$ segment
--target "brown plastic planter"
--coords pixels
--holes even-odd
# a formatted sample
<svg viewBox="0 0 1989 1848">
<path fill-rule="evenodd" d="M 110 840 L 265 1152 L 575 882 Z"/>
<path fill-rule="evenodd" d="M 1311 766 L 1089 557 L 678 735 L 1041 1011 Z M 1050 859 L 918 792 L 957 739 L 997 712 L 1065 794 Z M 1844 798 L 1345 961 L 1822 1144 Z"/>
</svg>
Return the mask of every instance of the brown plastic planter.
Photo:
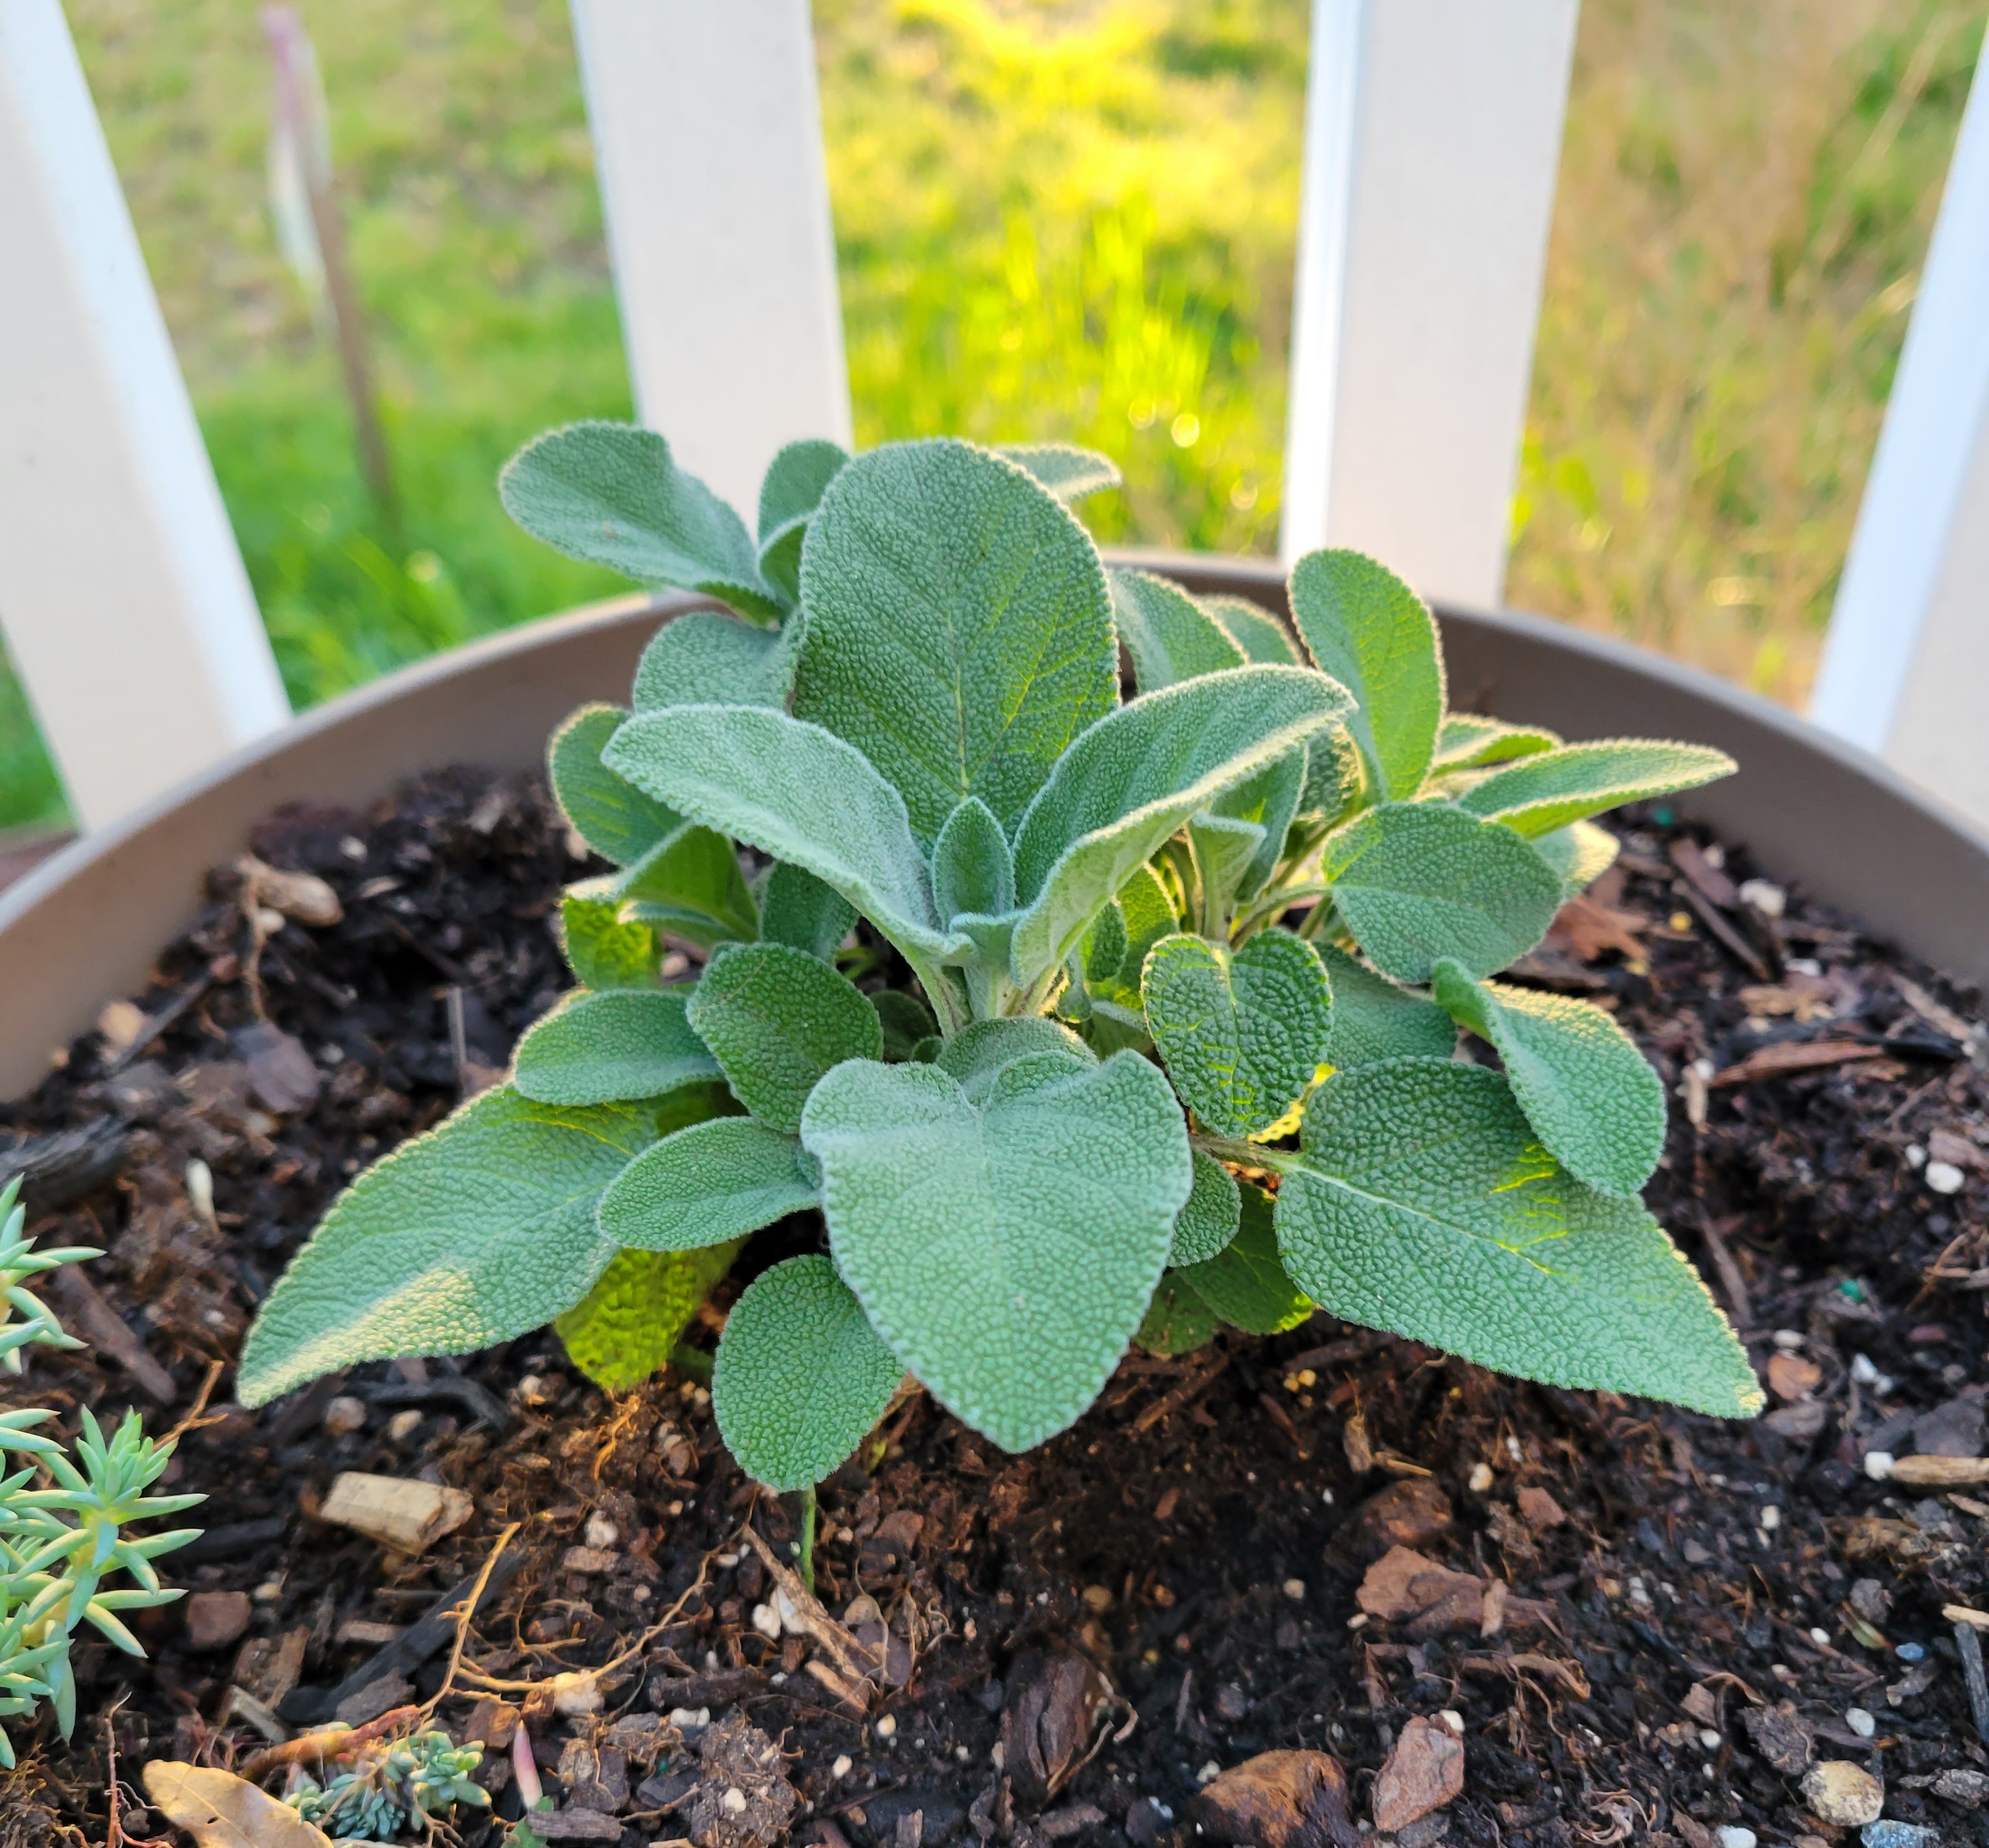
<svg viewBox="0 0 1989 1848">
<path fill-rule="evenodd" d="M 117 825 L 69 846 L 0 897 L 0 1095 L 18 1095 L 47 1072 L 52 1053 L 90 1025 L 104 1004 L 141 986 L 157 954 L 198 912 L 205 870 L 235 855 L 253 823 L 280 802 L 307 799 L 363 808 L 415 771 L 461 761 L 509 769 L 538 763 L 550 729 L 579 703 L 625 697 L 638 655 L 660 620 L 703 602 L 695 597 L 636 595 L 534 623 L 393 674 L 317 710 Z M 1937 967 L 1989 984 L 1989 841 L 1871 758 L 1825 737 L 1786 713 L 1687 668 L 1533 617 L 1440 609 L 1453 704 L 1584 737 L 1631 733 L 1706 741 L 1733 754 L 1742 774 L 1682 800 L 1681 808 L 1753 846 L 1761 863 L 1838 905 Z M 1242 595 L 1284 613 L 1283 581 L 1274 566 L 1194 556 L 1147 554 L 1123 559 L 1171 574 L 1197 592 Z"/>
</svg>

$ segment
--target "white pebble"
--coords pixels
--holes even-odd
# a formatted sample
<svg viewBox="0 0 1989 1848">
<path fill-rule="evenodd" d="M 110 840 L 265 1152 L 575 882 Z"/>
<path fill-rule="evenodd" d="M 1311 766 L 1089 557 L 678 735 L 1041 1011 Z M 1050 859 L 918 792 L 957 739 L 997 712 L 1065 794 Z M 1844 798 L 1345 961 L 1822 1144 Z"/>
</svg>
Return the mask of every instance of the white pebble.
<svg viewBox="0 0 1989 1848">
<path fill-rule="evenodd" d="M 1785 1351 L 1792 1351 L 1801 1348 L 1804 1344 L 1805 1337 L 1802 1332 L 1793 1329 L 1784 1328 L 1774 1331 L 1771 1337 L 1774 1345 L 1778 1349 Z"/>
<path fill-rule="evenodd" d="M 1491 1487 L 1493 1480 L 1493 1473 L 1489 1466 L 1481 1461 L 1472 1468 L 1469 1480 L 1469 1487 L 1472 1492 L 1482 1494 Z"/>
<path fill-rule="evenodd" d="M 709 1726 L 711 1718 L 709 1707 L 693 1710 L 681 1707 L 672 1710 L 669 1716 L 669 1724 L 680 1733 L 689 1734 L 701 1731 Z"/>
<path fill-rule="evenodd" d="M 1930 1161 L 1924 1171 L 1924 1178 L 1929 1189 L 1940 1195 L 1950 1195 L 1960 1192 L 1964 1184 L 1965 1176 L 1960 1168 L 1950 1163 L 1940 1161 Z"/>
<path fill-rule="evenodd" d="M 1877 1450 L 1866 1452 L 1863 1460 L 1865 1472 L 1869 1479 L 1882 1481 L 1889 1478 L 1894 1468 L 1895 1459 L 1891 1453 Z"/>
<path fill-rule="evenodd" d="M 1206 1762 L 1196 1773 L 1196 1780 L 1198 1785 L 1205 1786 L 1221 1775 L 1221 1768 L 1217 1762 L 1211 1760 Z"/>
<path fill-rule="evenodd" d="M 1825 1629 L 1819 1626 L 1811 1628 L 1809 1633 L 1810 1639 L 1820 1646 L 1829 1646 L 1831 1643 L 1830 1633 Z"/>
<path fill-rule="evenodd" d="M 612 1550 L 619 1539 L 618 1528 L 615 1523 L 598 1513 L 589 1517 L 585 1528 L 585 1543 L 591 1548 L 602 1551 Z"/>
<path fill-rule="evenodd" d="M 833 1761 L 831 1768 L 832 1778 L 839 1781 L 848 1776 L 853 1768 L 853 1760 L 848 1754 L 840 1755 Z"/>
<path fill-rule="evenodd" d="M 895 1735 L 897 1724 L 894 1716 L 886 1714 L 879 1717 L 875 1724 L 875 1730 L 879 1738 L 888 1740 Z"/>
<path fill-rule="evenodd" d="M 422 1422 L 422 1415 L 418 1410 L 409 1409 L 395 1414 L 386 1426 L 386 1434 L 389 1440 L 397 1443 L 404 1443 L 413 1435 Z"/>
<path fill-rule="evenodd" d="M 1754 878 L 1741 883 L 1737 892 L 1742 900 L 1767 916 L 1778 918 L 1784 914 L 1787 894 L 1784 889 L 1764 879 Z M 1751 1840 L 1745 1844 L 1723 1843 L 1723 1848 L 1754 1848 Z"/>
<path fill-rule="evenodd" d="M 343 1436 L 364 1429 L 368 1416 L 364 1402 L 354 1396 L 341 1395 L 334 1398 L 326 1407 L 323 1416 L 324 1428 L 333 1436 Z"/>
<path fill-rule="evenodd" d="M 1306 1593 L 1304 1582 L 1296 1578 L 1289 1578 L 1283 1582 L 1283 1589 L 1285 1597 L 1294 1602 L 1303 1602 Z"/>
<path fill-rule="evenodd" d="M 1848 1728 L 1861 1738 L 1871 1738 L 1875 1732 L 1875 1719 L 1872 1714 L 1864 1709 L 1855 1707 L 1846 1710 L 1844 1717 Z"/>
<path fill-rule="evenodd" d="M 748 1806 L 748 1800 L 744 1790 L 736 1785 L 727 1789 L 720 1799 L 721 1809 L 728 1815 L 736 1816 L 743 1815 Z"/>
<path fill-rule="evenodd" d="M 1462 1738 L 1465 1729 L 1465 1724 L 1462 1715 L 1456 1710 L 1445 1709 L 1439 1711 L 1435 1717 L 1438 1721 L 1452 1733 L 1454 1737 Z"/>
<path fill-rule="evenodd" d="M 1700 1743 L 1704 1748 L 1709 1751 L 1716 1751 L 1722 1742 L 1721 1734 L 1716 1730 L 1710 1728 L 1702 1728 L 1699 1735 Z"/>
<path fill-rule="evenodd" d="M 1762 1507 L 1758 1517 L 1760 1527 L 1772 1532 L 1780 1526 L 1781 1514 L 1778 1507 L 1772 1504 Z"/>
<path fill-rule="evenodd" d="M 1757 1848 L 1757 1838 L 1754 1831 L 1743 1826 L 1729 1825 L 1721 1826 L 1713 1833 L 1720 1848 Z"/>
<path fill-rule="evenodd" d="M 771 1603 L 762 1602 L 754 1606 L 751 1613 L 751 1622 L 755 1630 L 771 1641 L 778 1641 L 781 1633 L 781 1622 L 780 1614 Z"/>
<path fill-rule="evenodd" d="M 1909 1169 L 1917 1172 L 1924 1168 L 1928 1160 L 1928 1153 L 1925 1148 L 1917 1144 L 1909 1144 L 1904 1151 L 1904 1158 Z"/>
</svg>

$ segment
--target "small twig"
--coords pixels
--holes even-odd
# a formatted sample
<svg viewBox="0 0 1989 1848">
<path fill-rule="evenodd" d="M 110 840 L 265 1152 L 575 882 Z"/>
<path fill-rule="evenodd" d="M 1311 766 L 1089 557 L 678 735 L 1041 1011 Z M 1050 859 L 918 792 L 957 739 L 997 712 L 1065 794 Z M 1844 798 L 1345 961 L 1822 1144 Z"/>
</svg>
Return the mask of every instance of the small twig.
<svg viewBox="0 0 1989 1848">
<path fill-rule="evenodd" d="M 161 1448 L 170 1448 L 191 1430 L 222 1422 L 222 1414 L 208 1419 L 202 1416 L 213 1389 L 225 1368 L 225 1361 L 217 1360 L 209 1361 L 206 1374 L 191 1409 L 160 1442 Z"/>
<path fill-rule="evenodd" d="M 1751 1308 L 1743 1274 L 1713 1217 L 1702 1211 L 1699 1216 L 1700 1229 L 1713 1262 L 1730 1300 L 1737 1326 L 1744 1329 L 1752 1322 Z"/>
<path fill-rule="evenodd" d="M 204 996 L 214 980 L 211 968 L 204 968 L 178 994 L 155 1015 L 147 1017 L 134 1039 L 103 1068 L 104 1076 L 114 1076 L 131 1064 Z"/>
<path fill-rule="evenodd" d="M 442 1699 L 449 1693 L 459 1667 L 470 1624 L 496 1562 L 509 1542 L 518 1532 L 522 1524 L 514 1521 L 503 1529 L 490 1551 L 472 1589 L 460 1608 L 448 1668 L 440 1687 L 419 1709 L 423 1719 L 432 1715 Z"/>
<path fill-rule="evenodd" d="M 712 1558 L 717 1555 L 714 1552 L 703 1555 L 696 1578 L 668 1612 L 625 1650 L 598 1667 L 563 1672 L 600 1680 L 644 1653 L 652 1639 L 676 1622 L 686 1602 L 703 1587 Z M 460 1670 L 462 1677 L 470 1684 L 484 1690 L 503 1693 L 530 1693 L 544 1685 L 544 1682 L 503 1680 L 487 1676 L 472 1667 Z"/>
<path fill-rule="evenodd" d="M 1133 1421 L 1130 1429 L 1133 1436 L 1141 1435 L 1181 1408 L 1198 1395 L 1228 1366 L 1230 1356 L 1225 1352 L 1218 1356 L 1213 1364 L 1147 1407 Z"/>
<path fill-rule="evenodd" d="M 1953 1625 L 1953 1634 L 1960 1656 L 1971 1713 L 1979 1738 L 1985 1744 L 1989 1744 L 1989 1676 L 1986 1676 L 1980 1636 L 1972 1623 L 1958 1621 Z"/>
<path fill-rule="evenodd" d="M 256 1783 L 273 1770 L 310 1758 L 334 1758 L 347 1755 L 357 1747 L 391 1733 L 419 1715 L 421 1710 L 412 1705 L 398 1707 L 357 1727 L 339 1724 L 303 1733 L 293 1739 L 260 1749 L 237 1766 L 235 1773 L 248 1782 Z"/>
</svg>

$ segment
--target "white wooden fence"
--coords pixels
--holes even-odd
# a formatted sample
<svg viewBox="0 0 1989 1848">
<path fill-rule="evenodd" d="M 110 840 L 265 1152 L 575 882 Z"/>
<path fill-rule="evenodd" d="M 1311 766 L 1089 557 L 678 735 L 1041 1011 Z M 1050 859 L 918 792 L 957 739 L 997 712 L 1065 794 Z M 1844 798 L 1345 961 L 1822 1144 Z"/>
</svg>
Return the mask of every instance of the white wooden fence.
<svg viewBox="0 0 1989 1848">
<path fill-rule="evenodd" d="M 1388 556 L 1433 598 L 1486 605 L 1499 602 L 1578 0 L 1316 0 L 1293 349 L 1284 551 L 1350 544 Z M 0 0 L 0 623 L 82 824 L 99 827 L 286 716 L 274 667 L 57 0 Z M 849 439 L 850 414 L 807 0 L 571 0 L 629 358 L 639 411 L 751 517 L 759 470 L 781 442 L 806 436 Z M 1832 626 L 1814 716 L 1989 822 L 1989 729 L 1980 715 L 1989 649 L 1989 77 L 1977 80 Z"/>
</svg>

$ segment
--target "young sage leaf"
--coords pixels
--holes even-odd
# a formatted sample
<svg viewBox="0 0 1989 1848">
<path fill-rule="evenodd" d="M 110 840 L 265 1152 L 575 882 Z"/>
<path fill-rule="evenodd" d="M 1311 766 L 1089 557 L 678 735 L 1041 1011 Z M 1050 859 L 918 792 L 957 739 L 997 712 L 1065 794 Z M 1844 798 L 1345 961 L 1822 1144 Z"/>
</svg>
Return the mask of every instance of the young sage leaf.
<svg viewBox="0 0 1989 1848">
<path fill-rule="evenodd" d="M 727 946 L 713 955 L 691 997 L 686 1019 L 717 1060 L 734 1094 L 757 1118 L 789 1134 L 798 1131 L 808 1094 L 826 1071 L 846 1059 L 876 1060 L 882 1056 L 882 1026 L 867 998 L 833 967 L 787 944 L 761 943 Z"/>
<path fill-rule="evenodd" d="M 1357 704 L 1347 724 L 1365 759 L 1378 799 L 1408 799 L 1416 793 L 1431 763 L 1445 707 L 1445 675 L 1434 619 L 1422 601 L 1387 568 L 1357 551 L 1319 551 L 1301 558 L 1291 574 L 1290 595 L 1295 622 L 1318 667 L 1347 688 Z"/>
<path fill-rule="evenodd" d="M 911 958 L 937 958 L 962 947 L 943 933 L 934 914 L 925 866 L 899 794 L 856 748 L 818 726 L 763 708 L 693 705 L 636 717 L 624 725 L 608 750 L 609 766 L 636 785 L 679 810 L 771 856 L 805 868 L 839 893 Z"/>
<path fill-rule="evenodd" d="M 1201 1263 L 1217 1256 L 1237 1234 L 1241 1209 L 1238 1184 L 1227 1168 L 1211 1157 L 1198 1151 L 1193 1152 L 1193 1178 L 1191 1195 L 1176 1219 L 1167 1262 L 1174 1268 Z"/>
<path fill-rule="evenodd" d="M 1696 787 L 1732 774 L 1738 766 L 1727 754 L 1707 747 L 1655 740 L 1618 739 L 1564 745 L 1521 759 L 1478 782 L 1459 798 L 1459 806 L 1472 814 L 1503 822 L 1526 837 L 1536 837 L 1627 802 Z"/>
<path fill-rule="evenodd" d="M 265 1299 L 243 1348 L 235 1389 L 241 1403 L 259 1405 L 320 1375 L 368 1360 L 467 1352 L 525 1334 L 584 1297 L 615 1250 L 595 1225 L 595 1201 L 618 1173 L 654 1138 L 652 1114 L 627 1105 L 566 1110 L 534 1103 L 507 1085 L 483 1093 L 427 1134 L 410 1140 L 359 1177 L 337 1200 Z"/>
<path fill-rule="evenodd" d="M 1286 1167 L 1275 1216 L 1286 1266 L 1296 1283 L 1333 1315 L 1428 1343 L 1502 1372 L 1560 1385 L 1647 1395 L 1721 1417 L 1751 1416 L 1763 1399 L 1747 1356 L 1699 1278 L 1641 1205 L 1594 1192 L 1566 1175 L 1540 1145 L 1503 1077 L 1476 1066 L 1401 1059 L 1337 1076 L 1314 1093 L 1305 1116 L 1303 1154 Z"/>
<path fill-rule="evenodd" d="M 569 822 L 594 851 L 620 866 L 635 863 L 683 830 L 683 819 L 632 786 L 601 761 L 601 753 L 629 714 L 612 704 L 593 704 L 581 707 L 554 732 L 547 749 L 548 777 L 556 799 Z"/>
<path fill-rule="evenodd" d="M 1135 1345 L 1159 1358 L 1171 1358 L 1199 1349 L 1213 1338 L 1218 1325 L 1215 1313 L 1182 1279 L 1179 1272 L 1171 1270 L 1163 1276 L 1134 1338 Z"/>
<path fill-rule="evenodd" d="M 1310 1314 L 1315 1304 L 1289 1277 L 1280 1258 L 1269 1196 L 1253 1185 L 1240 1186 L 1239 1225 L 1235 1236 L 1213 1258 L 1181 1268 L 1178 1274 L 1225 1323 L 1252 1334 L 1268 1335 L 1295 1328 Z"/>
<path fill-rule="evenodd" d="M 561 916 L 561 948 L 578 984 L 594 990 L 656 986 L 662 950 L 652 926 L 622 919 L 622 902 L 611 893 L 613 880 L 604 878 L 570 887 L 562 896 Z"/>
<path fill-rule="evenodd" d="M 686 824 L 625 870 L 611 890 L 626 904 L 630 918 L 666 931 L 707 948 L 727 941 L 751 941 L 758 934 L 758 916 L 731 842 L 711 829 Z"/>
<path fill-rule="evenodd" d="M 1143 989 L 1147 1026 L 1177 1092 L 1210 1131 L 1225 1137 L 1242 1137 L 1270 1127 L 1300 1097 L 1325 1056 L 1332 1016 L 1332 992 L 1325 968 L 1312 946 L 1282 929 L 1270 928 L 1253 935 L 1239 950 L 1190 934 L 1162 938 L 1147 957 Z"/>
<path fill-rule="evenodd" d="M 828 488 L 810 529 L 802 577 L 807 622 L 794 686 L 793 711 L 853 744 L 903 795 L 916 834 L 930 843 L 964 797 L 979 795 L 1005 827 L 1011 826 L 1075 736 L 1116 701 L 1116 653 L 1103 573 L 1090 540 L 1064 508 L 1018 467 L 966 443 L 937 440 L 886 446 L 852 461 Z"/>
<path fill-rule="evenodd" d="M 547 432 L 520 450 L 500 475 L 499 494 L 507 512 L 524 531 L 570 556 L 601 565 L 641 582 L 707 592 L 751 615 L 778 617 L 781 609 L 759 578 L 754 546 L 740 517 L 701 481 L 676 466 L 665 439 L 652 431 L 605 421 L 585 421 Z"/>
<path fill-rule="evenodd" d="M 608 1186 L 599 1202 L 598 1219 L 601 1231 L 619 1246 L 655 1251 L 680 1252 L 726 1243 L 819 1203 L 811 1163 L 792 1136 L 752 1117 L 723 1117 L 677 1130 L 647 1148 Z"/>
<path fill-rule="evenodd" d="M 635 713 L 649 713 L 685 704 L 784 705 L 793 669 L 794 641 L 786 632 L 754 627 L 716 612 L 691 610 L 666 624 L 647 646 L 639 664 L 631 698 Z"/>
<path fill-rule="evenodd" d="M 554 1327 L 574 1365 L 591 1383 L 611 1393 L 630 1392 L 667 1363 L 683 1331 L 741 1248 L 735 1243 L 689 1253 L 623 1250 L 616 1253 L 585 1297 L 554 1320 Z"/>
<path fill-rule="evenodd" d="M 1047 1054 L 1061 1057 L 1075 1070 L 1096 1065 L 1097 1057 L 1082 1039 L 1062 1024 L 1043 1016 L 1025 1016 L 974 1022 L 942 1046 L 936 1063 L 961 1084 L 970 1103 L 981 1103 L 999 1073 L 1020 1060 Z"/>
<path fill-rule="evenodd" d="M 1438 803 L 1391 803 L 1365 812 L 1326 843 L 1321 868 L 1338 911 L 1365 954 L 1384 974 L 1403 982 L 1425 983 L 1438 958 L 1451 955 L 1477 975 L 1489 975 L 1521 957 L 1543 938 L 1560 902 L 1560 880 L 1534 851 L 1511 830 Z"/>
<path fill-rule="evenodd" d="M 822 1165 L 824 1207 L 836 1265 L 889 1346 L 950 1410 L 1008 1450 L 1023 1450 L 1067 1427 L 1093 1402 L 1141 1322 L 1167 1259 L 1174 1219 L 1190 1193 L 1192 1167 L 1181 1111 L 1157 1068 L 1133 1053 L 1122 1052 L 1099 1066 L 1076 1068 L 1057 1053 L 1019 1060 L 1001 1072 L 978 1107 L 950 1073 L 935 1066 L 845 1064 L 827 1076 L 808 1100 L 801 1139 Z"/>
<path fill-rule="evenodd" d="M 1119 466 L 1110 458 L 1097 452 L 1064 443 L 998 445 L 994 453 L 1021 468 L 1065 504 L 1122 483 Z"/>
<path fill-rule="evenodd" d="M 722 1437 L 744 1471 L 763 1485 L 783 1493 L 811 1488 L 836 1470 L 882 1417 L 903 1378 L 904 1368 L 873 1328 L 828 1258 L 811 1253 L 778 1263 L 753 1280 L 729 1314 L 716 1357 L 712 1388 L 713 1409 Z"/>
<path fill-rule="evenodd" d="M 842 895 L 805 868 L 778 861 L 768 870 L 760 895 L 761 935 L 764 941 L 787 944 L 829 963 L 856 921 L 856 910 Z"/>
<path fill-rule="evenodd" d="M 1577 821 L 1533 839 L 1531 844 L 1560 880 L 1564 901 L 1583 891 L 1611 867 L 1620 851 L 1620 841 L 1606 829 L 1587 821 Z"/>
<path fill-rule="evenodd" d="M 1246 660 L 1262 664 L 1303 665 L 1300 653 L 1286 626 L 1269 611 L 1245 598 L 1227 595 L 1197 598 L 1201 607 L 1221 625 L 1242 650 Z"/>
<path fill-rule="evenodd" d="M 1144 572 L 1118 568 L 1108 572 L 1115 623 L 1133 662 L 1137 683 L 1140 692 L 1151 692 L 1198 675 L 1243 665 L 1249 657 L 1226 629 L 1177 585 Z"/>
<path fill-rule="evenodd" d="M 788 443 L 777 453 L 762 480 L 758 510 L 758 568 L 762 580 L 791 607 L 799 602 L 801 553 L 809 520 L 829 482 L 849 459 L 839 444 L 824 439 L 805 439 Z"/>
<path fill-rule="evenodd" d="M 1456 1049 L 1457 1026 L 1443 1008 L 1394 984 L 1362 961 L 1329 944 L 1320 951 L 1333 988 L 1333 1016 L 1323 1061 L 1338 1071 L 1402 1056 L 1449 1059 Z"/>
<path fill-rule="evenodd" d="M 1099 909 L 1177 829 L 1213 799 L 1284 754 L 1345 712 L 1347 696 L 1334 683 L 1306 669 L 1250 666 L 1202 676 L 1137 699 L 1092 726 L 1067 751 L 1024 817 L 1015 838 L 1016 881 L 1025 910 L 1015 930 L 1011 964 L 1019 986 L 1061 964 Z"/>
<path fill-rule="evenodd" d="M 686 1019 L 690 988 L 683 987 L 580 992 L 528 1029 L 516 1049 L 514 1082 L 520 1095 L 539 1104 L 574 1107 L 657 1097 L 719 1077 L 720 1065 Z"/>
<path fill-rule="evenodd" d="M 1662 1082 L 1622 1029 L 1601 1009 L 1571 998 L 1473 980 L 1460 965 L 1445 958 L 1435 964 L 1432 985 L 1435 999 L 1456 1020 L 1497 1049 L 1513 1094 L 1547 1151 L 1576 1178 L 1604 1193 L 1633 1197 L 1650 1177 L 1663 1150 L 1666 1107 Z"/>
<path fill-rule="evenodd" d="M 1013 910 L 1015 902 L 1013 861 L 1009 845 L 999 821 L 978 797 L 967 797 L 953 812 L 942 827 L 933 849 L 931 875 L 936 915 L 949 921 L 964 914 L 997 917 Z"/>
<path fill-rule="evenodd" d="M 1432 769 L 1440 771 L 1486 766 L 1553 749 L 1563 742 L 1559 735 L 1541 727 L 1510 724 L 1486 716 L 1452 712 L 1445 715 L 1438 737 Z"/>
</svg>

